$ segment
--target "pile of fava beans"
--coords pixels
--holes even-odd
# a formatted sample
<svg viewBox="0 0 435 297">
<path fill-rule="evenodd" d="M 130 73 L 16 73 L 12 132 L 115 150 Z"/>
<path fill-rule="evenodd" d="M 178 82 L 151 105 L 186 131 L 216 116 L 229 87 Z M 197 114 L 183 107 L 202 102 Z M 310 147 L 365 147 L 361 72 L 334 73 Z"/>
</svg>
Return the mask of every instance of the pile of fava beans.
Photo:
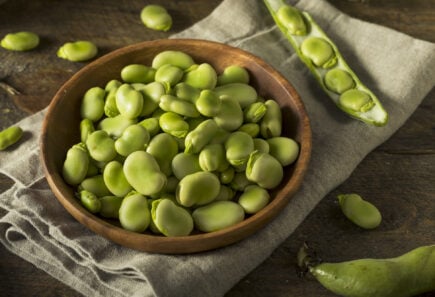
<svg viewBox="0 0 435 297">
<path fill-rule="evenodd" d="M 121 81 L 111 80 L 104 87 L 96 86 L 89 89 L 83 96 L 81 104 L 80 142 L 68 149 L 63 166 L 62 173 L 65 182 L 74 187 L 77 197 L 88 211 L 106 218 L 118 219 L 124 229 L 140 233 L 146 231 L 167 236 L 186 236 L 194 232 L 211 232 L 234 225 L 264 208 L 270 201 L 269 190 L 277 187 L 282 181 L 285 167 L 295 162 L 299 154 L 299 144 L 292 139 L 281 135 L 282 125 L 281 110 L 275 100 L 261 98 L 249 83 L 249 74 L 245 68 L 235 65 L 229 66 L 220 74 L 208 63 L 197 64 L 190 55 L 180 51 L 167 50 L 155 55 L 151 65 L 134 64 L 126 65 L 120 72 Z"/>
</svg>

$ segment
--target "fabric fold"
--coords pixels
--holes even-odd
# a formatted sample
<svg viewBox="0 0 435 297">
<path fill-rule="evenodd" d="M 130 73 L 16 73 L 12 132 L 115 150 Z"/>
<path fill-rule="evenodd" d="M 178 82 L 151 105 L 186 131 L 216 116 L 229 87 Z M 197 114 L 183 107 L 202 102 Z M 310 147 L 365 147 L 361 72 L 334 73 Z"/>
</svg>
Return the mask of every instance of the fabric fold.
<svg viewBox="0 0 435 297">
<path fill-rule="evenodd" d="M 8 249 L 86 296 L 142 296 L 187 297 L 222 296 L 242 278 L 267 258 L 295 229 L 323 197 L 347 178 L 366 155 L 392 135 L 408 118 L 435 84 L 435 45 L 380 26 L 354 19 L 342 13 L 323 0 L 314 1 L 302 0 L 289 2 L 312 14 L 336 42 L 346 59 L 364 83 L 376 93 L 390 114 L 390 121 L 386 127 L 372 127 L 350 118 L 339 110 L 322 91 L 273 22 L 261 1 L 239 0 L 225 0 L 206 18 L 171 38 L 191 38 L 212 40 L 233 45 L 259 56 L 285 76 L 298 92 L 304 103 L 311 121 L 313 136 L 313 148 L 310 166 L 300 189 L 290 202 L 274 220 L 253 235 L 235 244 L 215 250 L 191 255 L 165 255 L 144 253 L 120 246 L 88 230 L 70 216 L 56 199 L 44 178 L 39 158 L 38 138 L 45 110 L 19 122 L 29 136 L 15 149 L 0 154 L 0 172 L 12 178 L 15 184 L 0 195 L 0 241 Z"/>
</svg>

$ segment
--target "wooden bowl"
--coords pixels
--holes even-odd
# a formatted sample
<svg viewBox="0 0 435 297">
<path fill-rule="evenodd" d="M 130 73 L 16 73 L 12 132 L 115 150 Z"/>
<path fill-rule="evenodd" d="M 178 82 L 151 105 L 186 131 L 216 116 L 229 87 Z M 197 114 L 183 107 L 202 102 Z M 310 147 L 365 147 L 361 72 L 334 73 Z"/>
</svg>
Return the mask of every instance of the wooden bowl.
<svg viewBox="0 0 435 297">
<path fill-rule="evenodd" d="M 59 201 L 74 218 L 93 231 L 123 246 L 147 252 L 177 254 L 205 251 L 229 245 L 247 237 L 263 227 L 283 209 L 300 186 L 307 168 L 311 152 L 311 133 L 309 121 L 303 104 L 293 86 L 281 75 L 261 59 L 245 51 L 223 44 L 201 40 L 168 39 L 149 41 L 119 49 L 102 57 L 87 65 L 70 78 L 60 89 L 53 98 L 43 123 L 41 142 L 41 157 L 47 180 L 53 192 Z M 61 169 L 68 149 L 80 140 L 79 124 L 81 99 L 86 90 L 95 86 L 103 86 L 112 79 L 120 79 L 120 71 L 125 65 L 136 63 L 151 65 L 152 57 L 165 50 L 179 50 L 191 55 L 197 63 L 208 62 L 220 73 L 227 66 L 235 64 L 245 67 L 251 75 L 251 83 L 262 97 L 275 99 L 282 108 L 283 118 L 283 135 L 291 137 L 300 144 L 300 155 L 295 163 L 285 168 L 285 177 L 280 186 L 271 193 L 272 200 L 265 208 L 256 214 L 246 218 L 243 222 L 223 230 L 209 233 L 198 233 L 182 237 L 166 237 L 149 233 L 135 233 L 123 229 L 115 222 L 93 215 L 81 206 L 79 200 L 75 198 L 73 188 L 66 184 L 61 175 Z"/>
</svg>

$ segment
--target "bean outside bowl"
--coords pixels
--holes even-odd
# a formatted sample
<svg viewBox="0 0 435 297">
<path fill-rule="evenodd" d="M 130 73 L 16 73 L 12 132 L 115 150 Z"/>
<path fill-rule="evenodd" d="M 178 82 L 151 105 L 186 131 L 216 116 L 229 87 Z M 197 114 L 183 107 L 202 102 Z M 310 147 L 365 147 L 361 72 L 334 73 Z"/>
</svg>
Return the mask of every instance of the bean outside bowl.
<svg viewBox="0 0 435 297">
<path fill-rule="evenodd" d="M 303 104 L 293 86 L 279 73 L 261 59 L 243 50 L 219 43 L 201 40 L 177 39 L 147 41 L 116 50 L 92 62 L 73 75 L 57 92 L 50 104 L 43 123 L 41 139 L 41 158 L 47 180 L 56 198 L 75 219 L 94 232 L 120 245 L 143 251 L 156 253 L 181 254 L 207 251 L 232 244 L 251 235 L 265 226 L 286 206 L 300 186 L 309 162 L 311 151 L 311 133 L 309 121 Z M 263 209 L 254 215 L 249 216 L 243 221 L 231 227 L 211 233 L 197 233 L 181 237 L 166 237 L 149 233 L 134 233 L 121 228 L 117 222 L 102 218 L 87 211 L 75 196 L 73 188 L 64 182 L 61 173 L 67 150 L 74 144 L 80 142 L 80 105 L 83 94 L 90 88 L 96 86 L 104 87 L 107 82 L 113 79 L 120 79 L 120 71 L 126 65 L 136 63 L 151 65 L 152 57 L 165 50 L 179 50 L 191 55 L 196 63 L 208 62 L 219 72 L 229 65 L 238 65 L 247 68 L 251 78 L 250 84 L 255 87 L 260 96 L 275 99 L 282 108 L 283 120 L 283 135 L 294 138 L 300 145 L 300 153 L 296 162 L 285 168 L 285 175 L 281 184 L 271 192 L 272 201 Z"/>
</svg>

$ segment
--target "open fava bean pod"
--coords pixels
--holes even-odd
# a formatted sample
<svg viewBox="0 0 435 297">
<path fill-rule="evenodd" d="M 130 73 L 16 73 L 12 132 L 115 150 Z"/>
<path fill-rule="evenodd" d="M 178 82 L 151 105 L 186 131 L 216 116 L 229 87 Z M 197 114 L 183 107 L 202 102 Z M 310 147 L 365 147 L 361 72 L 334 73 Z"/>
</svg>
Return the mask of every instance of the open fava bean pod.
<svg viewBox="0 0 435 297">
<path fill-rule="evenodd" d="M 346 113 L 351 116 L 366 123 L 378 126 L 384 126 L 388 121 L 388 114 L 374 93 L 364 85 L 348 65 L 335 44 L 315 21 L 308 12 L 301 11 L 294 7 L 287 4 L 282 0 L 263 0 L 266 5 L 279 29 L 281 30 L 292 46 L 303 63 L 307 66 L 322 88 L 337 106 Z"/>
</svg>

